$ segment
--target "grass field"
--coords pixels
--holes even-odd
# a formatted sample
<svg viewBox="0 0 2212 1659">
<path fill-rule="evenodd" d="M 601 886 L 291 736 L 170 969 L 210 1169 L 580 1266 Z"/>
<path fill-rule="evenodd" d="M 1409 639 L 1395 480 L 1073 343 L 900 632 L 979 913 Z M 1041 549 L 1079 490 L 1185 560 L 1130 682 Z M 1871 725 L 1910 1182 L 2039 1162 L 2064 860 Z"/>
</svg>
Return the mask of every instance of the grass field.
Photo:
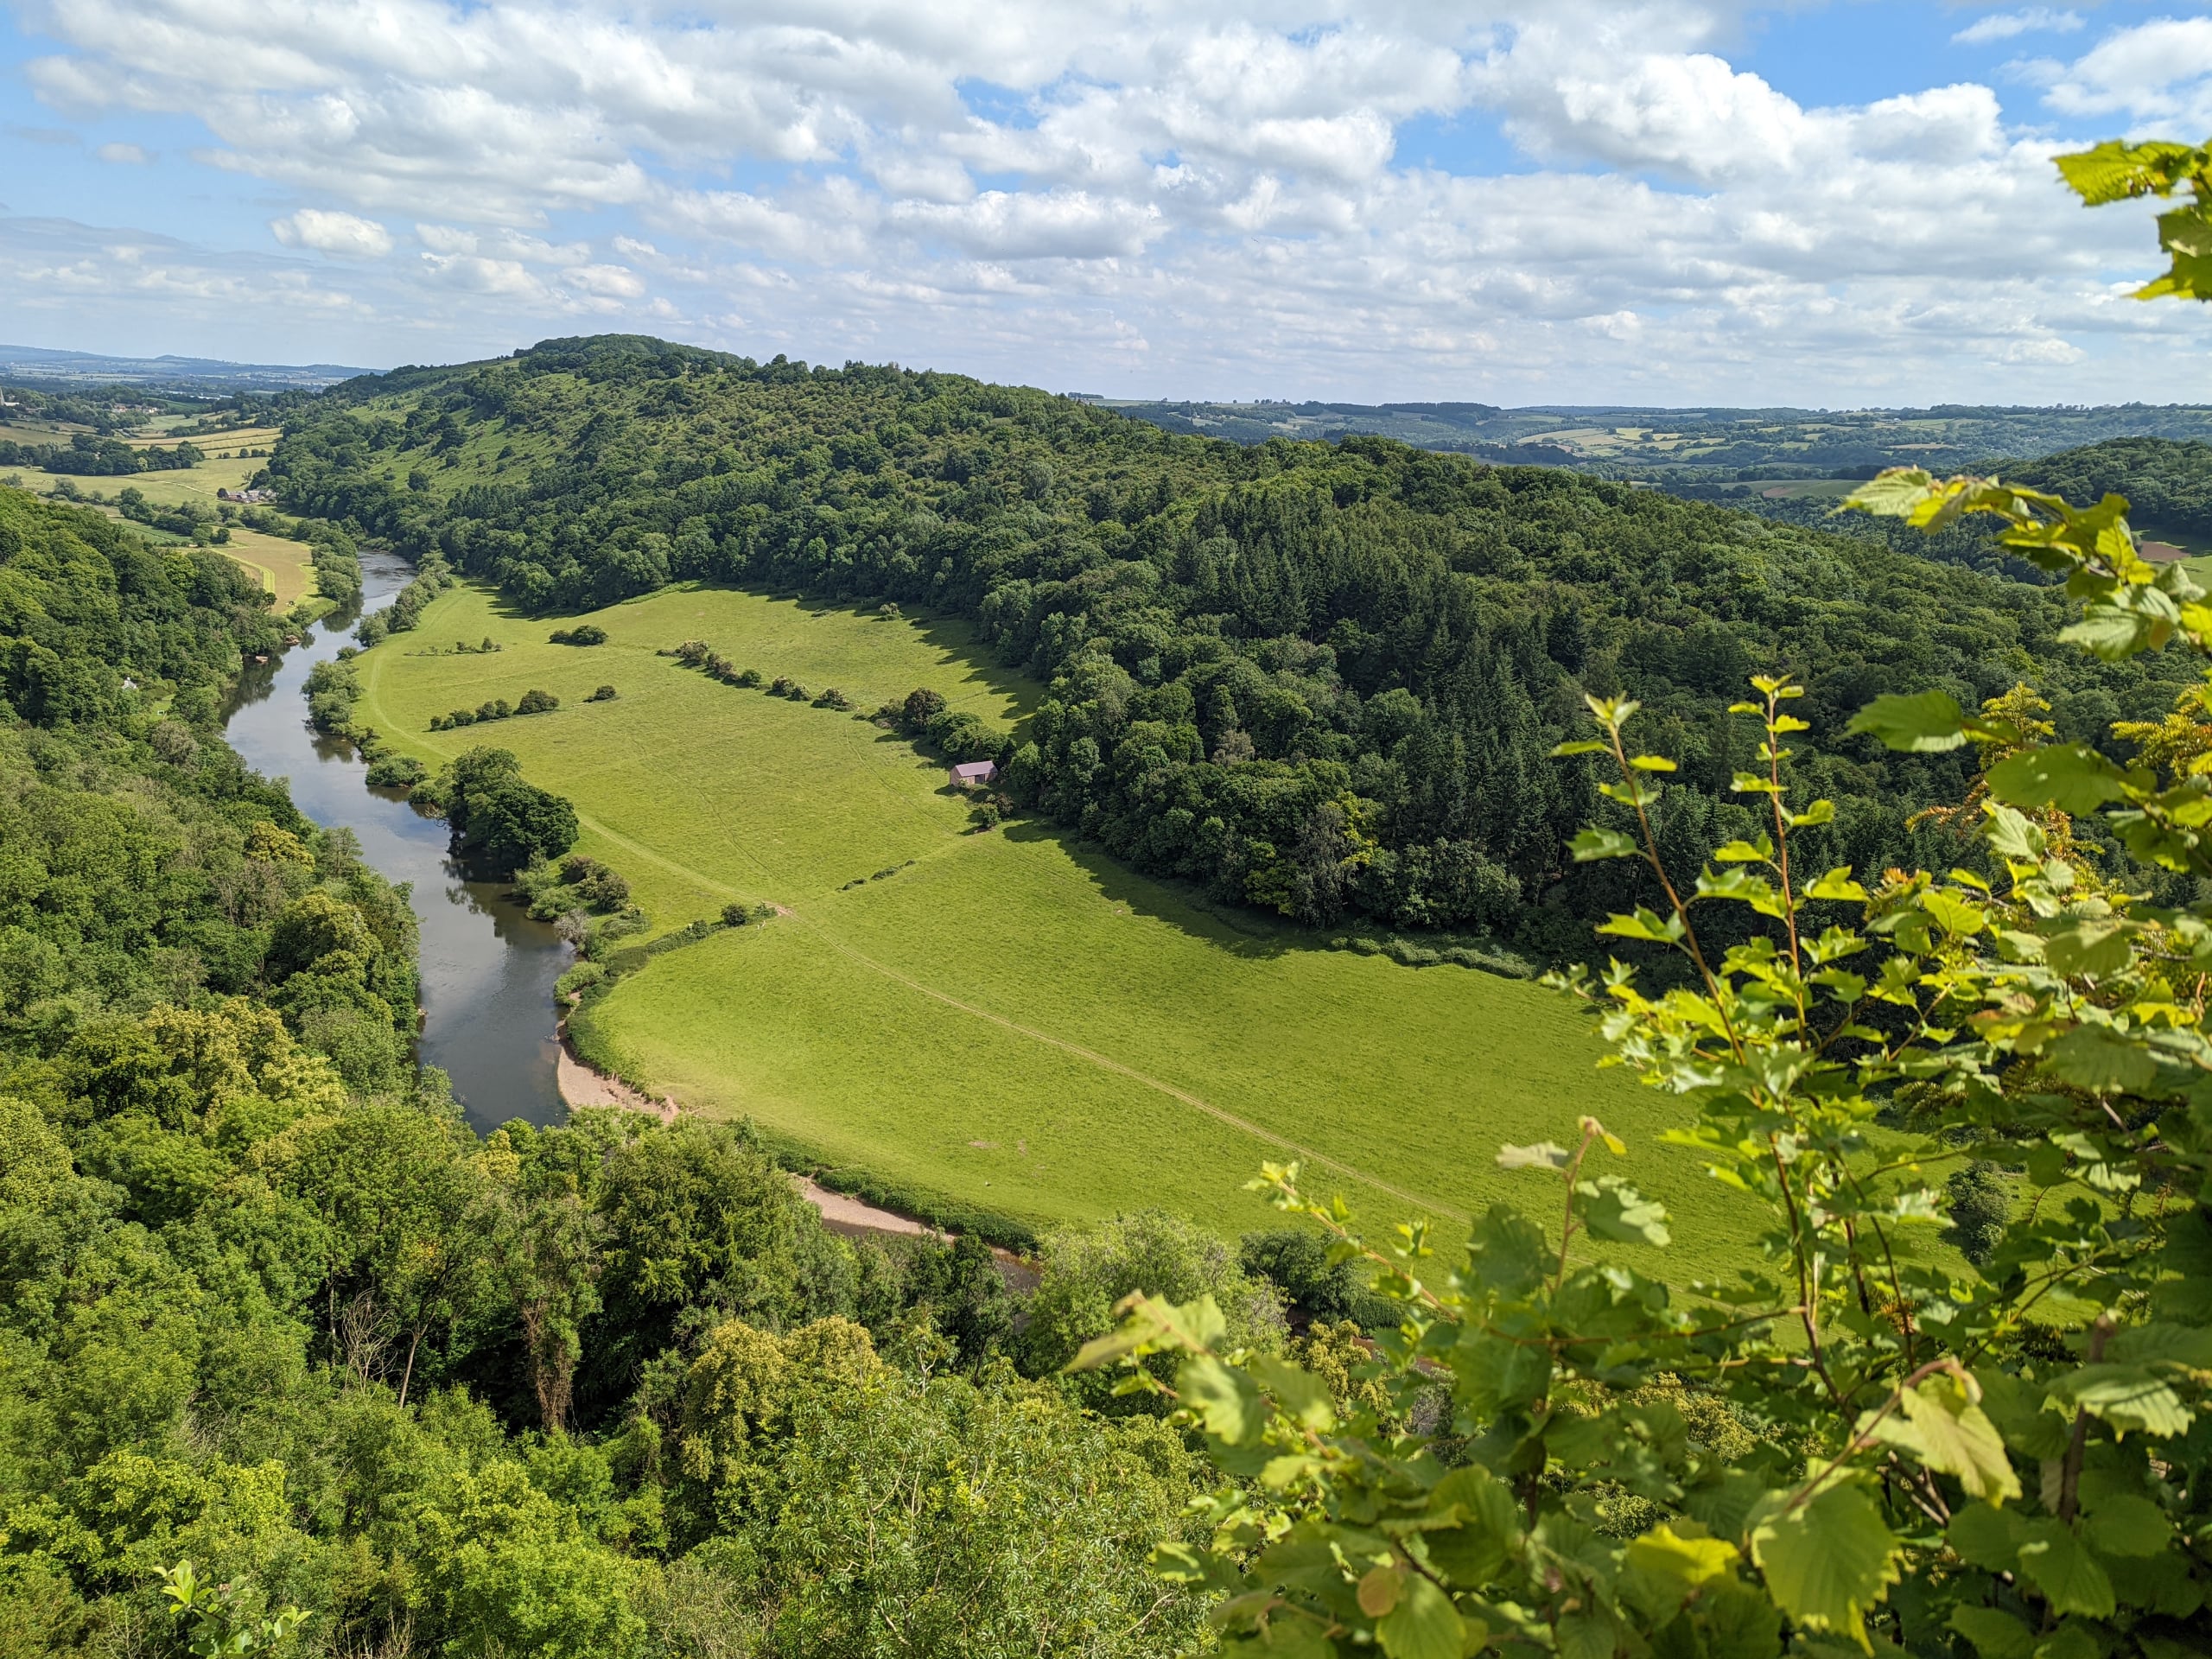
<svg viewBox="0 0 2212 1659">
<path fill-rule="evenodd" d="M 779 906 L 785 915 L 658 956 L 589 1010 L 594 1033 L 634 1075 L 695 1110 L 752 1118 L 839 1161 L 1038 1223 L 1074 1220 L 1160 1202 L 1231 1231 L 1265 1224 L 1267 1211 L 1241 1187 L 1262 1160 L 1296 1157 L 1377 1220 L 1422 1213 L 1455 1221 L 1510 1193 L 1549 1211 L 1554 1192 L 1493 1164 L 1501 1141 L 1570 1138 L 1577 1115 L 1592 1112 L 1632 1139 L 1637 1171 L 1681 1217 L 1677 1267 L 1719 1271 L 1740 1256 L 1747 1222 L 1687 1158 L 1653 1143 L 1673 1115 L 1664 1100 L 1593 1065 L 1599 1051 L 1578 1014 L 1541 988 L 1455 968 L 1414 969 L 1339 951 L 1248 912 L 1220 913 L 1037 826 L 973 836 L 940 768 L 866 721 L 715 683 L 653 652 L 696 636 L 741 664 L 843 690 L 863 709 L 923 683 L 998 721 L 1019 717 L 1037 688 L 977 658 L 959 624 L 886 620 L 722 590 L 674 589 L 594 614 L 612 641 L 583 650 L 543 643 L 552 622 L 524 620 L 466 588 L 430 606 L 421 627 L 366 654 L 359 715 L 403 749 L 436 763 L 480 742 L 513 749 L 531 778 L 575 801 L 588 851 L 620 868 L 661 930 L 715 913 L 730 899 Z M 431 734 L 430 715 L 539 686 L 563 697 L 556 712 Z M 617 686 L 619 702 L 585 705 L 578 700 L 601 682 Z M 505 647 L 493 655 L 451 654 L 488 636 Z"/>
<path fill-rule="evenodd" d="M 277 610 L 289 611 L 298 600 L 315 594 L 315 581 L 308 544 L 233 524 L 229 543 L 212 550 L 226 555 L 259 574 L 266 588 L 275 594 Z"/>
<path fill-rule="evenodd" d="M 156 506 L 177 506 L 190 502 L 213 510 L 218 490 L 237 490 L 267 462 L 263 459 L 238 455 L 231 447 L 268 447 L 278 435 L 275 429 L 257 429 L 222 441 L 202 440 L 211 458 L 189 469 L 160 471 L 123 477 L 68 477 L 72 486 L 87 497 L 95 494 L 112 499 L 124 487 L 136 487 Z M 213 550 L 223 552 L 257 574 L 283 612 L 316 591 L 308 545 L 233 524 L 231 542 Z M 49 493 L 62 476 L 40 468 L 6 468 L 6 474 L 23 488 Z M 113 517 L 121 517 L 106 501 L 91 503 Z M 40 442 L 54 442 L 54 433 L 39 434 Z M 234 459 L 214 459 L 219 451 L 231 453 Z M 153 540 L 165 539 L 155 532 L 147 532 Z"/>
</svg>

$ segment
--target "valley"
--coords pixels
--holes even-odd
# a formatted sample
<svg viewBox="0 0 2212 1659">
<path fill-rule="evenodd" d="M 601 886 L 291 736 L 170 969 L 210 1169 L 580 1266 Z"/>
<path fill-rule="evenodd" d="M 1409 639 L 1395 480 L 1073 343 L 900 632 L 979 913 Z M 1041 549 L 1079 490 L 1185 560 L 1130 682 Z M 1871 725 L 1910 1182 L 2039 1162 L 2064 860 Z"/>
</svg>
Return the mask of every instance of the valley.
<svg viewBox="0 0 2212 1659">
<path fill-rule="evenodd" d="M 455 588 L 361 659 L 360 716 L 397 749 L 437 766 L 480 742 L 505 747 L 576 803 L 583 851 L 622 870 L 658 934 L 716 914 L 733 899 L 783 913 L 655 957 L 573 1017 L 580 1048 L 636 1083 L 709 1117 L 749 1118 L 818 1161 L 864 1170 L 891 1187 L 1047 1226 L 1162 1200 L 1229 1233 L 1262 1224 L 1266 1211 L 1242 1186 L 1262 1160 L 1297 1158 L 1375 1217 L 1462 1220 L 1512 1190 L 1491 1158 L 1500 1140 L 1561 1139 L 1586 1110 L 1634 1140 L 1653 1187 L 1700 1223 L 1701 1265 L 1716 1271 L 1747 1236 L 1694 1160 L 1654 1145 L 1665 1105 L 1617 1073 L 1594 1072 L 1592 1034 L 1567 1001 L 1536 986 L 1449 965 L 1418 969 L 1325 947 L 1325 937 L 1132 874 L 1100 852 L 1033 820 L 976 834 L 939 762 L 865 719 L 715 683 L 660 652 L 696 636 L 738 663 L 845 692 L 862 713 L 922 685 L 1000 725 L 1018 723 L 1040 688 L 978 658 L 965 626 L 688 584 L 576 618 L 526 619 L 479 588 Z M 563 699 L 555 713 L 433 734 L 430 716 L 538 686 Z M 549 632 L 582 621 L 605 628 L 607 643 L 584 649 L 547 643 Z M 600 683 L 616 685 L 615 702 L 583 702 Z M 498 652 L 454 654 L 488 638 Z"/>
</svg>

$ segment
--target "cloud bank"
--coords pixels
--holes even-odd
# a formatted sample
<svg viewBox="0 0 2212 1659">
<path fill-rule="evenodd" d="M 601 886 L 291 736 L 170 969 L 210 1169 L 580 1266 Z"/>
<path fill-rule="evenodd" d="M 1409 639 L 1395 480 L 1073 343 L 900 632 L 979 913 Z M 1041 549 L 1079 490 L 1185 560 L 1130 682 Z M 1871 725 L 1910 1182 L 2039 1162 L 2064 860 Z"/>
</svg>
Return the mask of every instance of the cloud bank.
<svg viewBox="0 0 2212 1659">
<path fill-rule="evenodd" d="M 2191 396 L 2206 321 L 2120 298 L 2153 263 L 2146 214 L 2127 207 L 2082 216 L 2055 186 L 2050 156 L 2111 131 L 2212 130 L 2212 19 L 2145 19 L 2089 35 L 2081 14 L 2038 6 L 1945 25 L 1967 45 L 2078 48 L 1854 104 L 1808 105 L 1732 60 L 1759 10 L 1722 3 L 1335 4 L 1243 0 L 1207 9 L 1163 3 L 714 0 L 685 8 L 344 0 L 280 8 L 222 0 L 54 0 L 22 13 L 46 47 L 24 73 L 58 119 L 198 121 L 197 167 L 293 205 L 269 222 L 291 306 L 350 316 L 350 349 L 393 360 L 507 347 L 545 334 L 622 326 L 757 353 L 927 361 L 1033 383 L 1124 391 L 1640 401 Z M 0 221 L 0 264 L 35 305 L 171 302 L 59 244 L 128 245 L 194 292 L 235 261 L 113 232 Z M 1414 160 L 1440 133 L 1456 161 Z"/>
</svg>

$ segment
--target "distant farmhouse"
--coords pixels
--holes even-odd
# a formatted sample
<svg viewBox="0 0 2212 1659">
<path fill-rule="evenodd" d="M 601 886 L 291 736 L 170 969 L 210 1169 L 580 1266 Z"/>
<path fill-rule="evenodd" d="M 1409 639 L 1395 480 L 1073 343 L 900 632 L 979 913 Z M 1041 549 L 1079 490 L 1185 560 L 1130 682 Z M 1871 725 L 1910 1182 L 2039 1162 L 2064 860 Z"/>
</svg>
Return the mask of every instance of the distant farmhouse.
<svg viewBox="0 0 2212 1659">
<path fill-rule="evenodd" d="M 989 785 L 996 780 L 999 770 L 994 761 L 976 761 L 954 765 L 950 770 L 950 785 L 957 790 Z"/>
<path fill-rule="evenodd" d="M 219 488 L 216 498 L 220 500 L 246 505 L 257 505 L 274 499 L 274 491 L 262 489 L 244 489 L 234 491 Z"/>
</svg>

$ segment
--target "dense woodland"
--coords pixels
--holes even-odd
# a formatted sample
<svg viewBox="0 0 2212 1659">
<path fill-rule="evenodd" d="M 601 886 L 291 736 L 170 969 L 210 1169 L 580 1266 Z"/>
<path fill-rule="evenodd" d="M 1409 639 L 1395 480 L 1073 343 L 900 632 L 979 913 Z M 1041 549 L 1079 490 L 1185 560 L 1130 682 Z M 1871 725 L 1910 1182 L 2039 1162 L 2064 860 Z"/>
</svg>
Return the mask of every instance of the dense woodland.
<svg viewBox="0 0 2212 1659">
<path fill-rule="evenodd" d="M 855 1244 L 828 1233 L 769 1159 L 730 1128 L 603 1112 L 545 1132 L 518 1123 L 481 1140 L 463 1123 L 437 1072 L 415 1069 L 414 930 L 406 900 L 238 760 L 218 730 L 225 683 L 282 627 L 237 566 L 199 549 L 149 549 L 111 518 L 0 491 L 0 1656 L 263 1652 L 280 1609 L 309 1615 L 280 1644 L 296 1653 L 608 1656 L 956 1652 L 1165 1656 L 1196 1642 L 1204 1599 L 1149 1575 L 1153 1542 L 1185 1529 L 1198 1464 L 1153 1402 L 1117 1400 L 1097 1378 L 1049 1380 L 1132 1289 L 1215 1294 L 1259 1349 L 1305 1353 L 1344 1380 L 1350 1325 L 1290 1337 L 1287 1303 L 1340 1320 L 1359 1300 L 1310 1236 L 1261 1236 L 1239 1253 L 1157 1214 L 1042 1243 L 1041 1281 L 1017 1300 L 981 1243 Z M 178 1617 L 161 1575 L 188 1560 L 204 1593 Z"/>
<path fill-rule="evenodd" d="M 1394 926 L 1488 928 L 1544 957 L 1574 952 L 1634 878 L 1570 864 L 1566 839 L 1600 810 L 1585 761 L 1548 758 L 1580 718 L 1584 692 L 1637 696 L 1685 776 L 1666 821 L 1669 855 L 1690 869 L 1700 849 L 1744 828 L 1726 788 L 1756 740 L 1724 704 L 1755 668 L 1800 672 L 1822 747 L 1807 767 L 1839 815 L 1808 855 L 1869 867 L 1974 856 L 1949 831 L 1906 829 L 1919 806 L 1959 797 L 1971 773 L 1960 755 L 1897 756 L 1836 734 L 1876 692 L 1937 686 L 1974 702 L 2034 679 L 2068 735 L 2101 735 L 2113 717 L 2157 718 L 2188 670 L 2165 657 L 2112 668 L 2054 648 L 2067 603 L 2060 594 L 1877 544 L 1552 469 L 1495 467 L 1375 438 L 1240 446 L 1170 433 L 1072 400 L 929 372 L 753 361 L 632 338 L 550 341 L 509 360 L 348 382 L 296 417 L 270 468 L 290 510 L 349 523 L 419 557 L 434 552 L 549 614 L 608 603 L 682 579 L 754 582 L 827 597 L 933 607 L 975 619 L 1003 657 L 1052 686 L 1021 741 L 965 731 L 957 747 L 999 752 L 1013 796 L 1146 869 L 1322 925 L 1362 914 Z"/>
<path fill-rule="evenodd" d="M 1259 1474 L 1254 1385 L 1224 1381 L 1199 1434 L 1104 1373 L 1061 1371 L 1134 1290 L 1213 1313 L 1203 1335 L 1300 1415 L 1370 1435 L 1376 1481 L 1412 1446 L 1417 1507 L 1480 1487 L 1509 1427 L 1537 1454 L 1496 1522 L 1530 1605 L 1599 1590 L 1688 1656 L 1778 1653 L 1778 1617 L 1728 1579 L 1676 1618 L 1621 1552 L 1660 1515 L 1700 1545 L 1678 1509 L 1743 1529 L 1740 1485 L 1795 1481 L 1815 1421 L 1675 1385 L 1618 1343 L 1553 1338 L 1584 1370 L 1569 1409 L 1528 1420 L 1522 1349 L 1471 1342 L 1443 1376 L 1309 1230 L 1223 1243 L 1158 1214 L 1040 1241 L 1035 1288 L 1011 1289 L 982 1244 L 836 1237 L 741 1130 L 607 1112 L 478 1137 L 411 1052 L 414 935 L 405 900 L 237 760 L 218 730 L 226 682 L 284 627 L 237 567 L 200 548 L 150 549 L 115 520 L 0 489 L 0 1654 L 886 1655 L 1163 1655 L 1205 1650 L 1207 1607 L 1232 1581 L 1173 1563 L 1250 1560 L 1221 1483 Z M 353 389 L 300 422 L 270 468 L 340 568 L 359 531 L 478 575 L 549 613 L 613 601 L 677 579 L 743 581 L 960 612 L 1053 691 L 1018 743 L 958 722 L 918 721 L 949 750 L 1001 753 L 1023 800 L 1151 868 L 1306 918 L 1487 925 L 1548 949 L 1637 890 L 1624 864 L 1571 866 L 1561 837 L 1606 804 L 1580 761 L 1549 759 L 1586 690 L 1642 696 L 1643 742 L 1683 760 L 1660 836 L 1683 868 L 1741 823 L 1722 791 L 1762 735 L 1713 712 L 1772 660 L 1805 675 L 1803 777 L 1838 812 L 1798 835 L 1804 863 L 1977 865 L 1985 849 L 1905 812 L 1972 786 L 1974 749 L 1899 755 L 1833 735 L 1876 692 L 1932 685 L 1974 701 L 2035 679 L 2062 734 L 2109 747 L 2112 717 L 2161 715 L 2192 670 L 2160 654 L 2113 668 L 2056 652 L 2059 592 L 1643 490 L 1360 441 L 1236 450 L 1038 395 L 883 369 L 823 372 L 605 340 Z M 1453 1296 L 1560 1295 L 1545 1330 L 1648 1320 L 1664 1288 L 1567 1255 L 1502 1211 L 1485 1222 Z M 1906 1337 L 2025 1284 L 2006 1193 L 2106 1169 L 2093 1121 L 2055 1160 L 1978 1164 L 1987 1284 L 1912 1266 Z M 2091 1438 L 2090 1499 L 2137 1529 L 2094 1559 L 2158 1617 L 2139 1652 L 2181 1654 L 2194 1568 L 2158 1564 L 2132 1480 L 2181 1512 L 2132 1435 Z M 1664 1220 L 1609 1174 L 1567 1201 L 1603 1238 L 1650 1238 Z M 2056 1252 L 2146 1236 L 2079 1198 L 2026 1231 Z M 1929 1593 L 2010 1609 L 2044 1580 L 1974 1557 Z M 1609 1654 L 1625 1632 L 1577 1606 L 1522 1617 L 1535 1643 Z M 1364 1630 L 1400 1605 L 1326 1563 L 1298 1580 Z M 481 750 L 463 817 L 523 823 L 513 779 Z M 1894 1336 L 1864 1281 L 1822 1292 L 1872 1353 Z M 2005 1326 L 2004 1365 L 2066 1354 L 2059 1332 Z M 1619 1474 L 1594 1495 L 1547 1487 L 1547 1457 Z M 1448 1505 L 1422 1522 L 1474 1543 L 1481 1529 Z M 2044 1483 L 2071 1525 L 2062 1433 Z M 188 1560 L 202 1588 L 181 1612 L 163 1588 Z M 1155 1354 L 1147 1373 L 1194 1389 L 1192 1363 Z M 2087 1091 L 2008 1109 L 2095 1114 Z M 1489 1556 L 1433 1555 L 1472 1584 Z M 1659 1370 L 1713 1357 L 1697 1337 Z M 1869 1210 L 1848 1259 L 1890 1223 Z M 1382 1333 L 1380 1381 L 1357 1328 Z"/>
</svg>

